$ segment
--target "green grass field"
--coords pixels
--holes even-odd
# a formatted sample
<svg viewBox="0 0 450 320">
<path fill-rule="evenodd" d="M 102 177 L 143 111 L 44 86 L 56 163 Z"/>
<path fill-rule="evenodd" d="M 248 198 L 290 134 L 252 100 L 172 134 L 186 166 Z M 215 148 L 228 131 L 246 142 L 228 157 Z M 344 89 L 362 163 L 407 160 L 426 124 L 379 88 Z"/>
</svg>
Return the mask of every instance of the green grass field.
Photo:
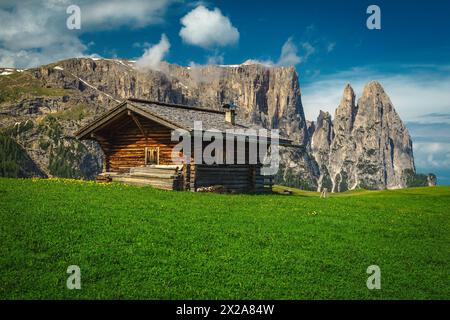
<svg viewBox="0 0 450 320">
<path fill-rule="evenodd" d="M 0 299 L 248 299 L 450 299 L 449 273 L 450 251 L 450 187 L 423 188 L 394 191 L 356 191 L 321 199 L 314 193 L 296 191 L 293 196 L 273 195 L 226 195 L 171 192 L 112 184 L 108 185 L 66 180 L 36 180 L 0 179 Z M 67 290 L 68 265 L 78 265 L 81 269 L 82 290 Z M 381 290 L 367 290 L 368 265 L 378 265 L 381 269 Z"/>
</svg>

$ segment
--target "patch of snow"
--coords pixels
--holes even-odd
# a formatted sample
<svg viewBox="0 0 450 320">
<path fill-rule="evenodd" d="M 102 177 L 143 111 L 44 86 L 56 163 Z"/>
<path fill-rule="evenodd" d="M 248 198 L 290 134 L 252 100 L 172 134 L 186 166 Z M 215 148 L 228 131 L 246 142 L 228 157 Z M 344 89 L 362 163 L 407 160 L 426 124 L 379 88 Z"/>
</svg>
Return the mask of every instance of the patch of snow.
<svg viewBox="0 0 450 320">
<path fill-rule="evenodd" d="M 241 64 L 237 64 L 223 65 L 219 65 L 220 67 L 231 68 L 235 68 L 244 66 L 253 65 L 266 65 L 258 61 L 249 59 L 250 60 L 247 60 Z"/>
<path fill-rule="evenodd" d="M 55 66 L 54 69 L 57 70 L 61 70 L 59 71 L 65 70 L 63 68 L 59 66 Z"/>
<path fill-rule="evenodd" d="M 0 73 L 0 76 L 9 75 L 13 73 L 13 72 L 4 71 Z"/>
<path fill-rule="evenodd" d="M 239 64 L 234 64 L 236 65 L 219 65 L 220 67 L 229 68 L 235 68 L 243 66 Z"/>
<path fill-rule="evenodd" d="M 126 64 L 121 60 L 116 60 L 116 62 L 126 67 L 128 67 L 130 66 Z"/>
<path fill-rule="evenodd" d="M 255 60 L 249 59 L 242 63 L 242 65 L 248 65 L 263 64 L 261 63 L 260 62 Z"/>
<path fill-rule="evenodd" d="M 186 89 L 188 89 L 190 88 L 181 82 L 179 82 L 180 85 Z"/>
</svg>

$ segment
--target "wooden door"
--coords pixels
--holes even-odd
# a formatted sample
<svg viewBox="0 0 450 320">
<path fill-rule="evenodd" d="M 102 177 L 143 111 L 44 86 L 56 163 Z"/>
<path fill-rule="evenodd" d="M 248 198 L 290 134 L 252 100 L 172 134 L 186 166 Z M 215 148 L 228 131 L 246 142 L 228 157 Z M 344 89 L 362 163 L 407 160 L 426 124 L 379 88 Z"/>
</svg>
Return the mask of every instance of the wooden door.
<svg viewBox="0 0 450 320">
<path fill-rule="evenodd" d="M 159 158 L 160 152 L 159 147 L 145 147 L 145 165 L 159 165 Z"/>
</svg>

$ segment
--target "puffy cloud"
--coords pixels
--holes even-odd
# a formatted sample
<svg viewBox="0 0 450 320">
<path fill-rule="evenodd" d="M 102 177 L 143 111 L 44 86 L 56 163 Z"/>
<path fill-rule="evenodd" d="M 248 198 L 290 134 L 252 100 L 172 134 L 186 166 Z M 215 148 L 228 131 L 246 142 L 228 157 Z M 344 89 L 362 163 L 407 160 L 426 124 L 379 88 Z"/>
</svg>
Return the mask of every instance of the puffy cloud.
<svg viewBox="0 0 450 320">
<path fill-rule="evenodd" d="M 83 23 L 88 29 L 96 28 L 98 31 L 98 28 L 113 28 L 124 25 L 134 27 L 143 27 L 152 24 L 162 23 L 164 14 L 171 0 L 129 0 L 125 1 L 121 0 L 110 0 L 106 1 L 85 1 L 80 4 L 82 15 Z"/>
<path fill-rule="evenodd" d="M 170 43 L 166 35 L 162 34 L 160 42 L 146 49 L 142 57 L 137 60 L 135 64 L 136 69 L 145 71 L 148 70 L 161 70 L 161 63 L 166 55 L 169 51 L 170 47 Z"/>
<path fill-rule="evenodd" d="M 66 26 L 66 20 L 69 16 L 66 12 L 67 7 L 72 4 L 69 0 L 24 0 L 22 1 L 1 1 L 0 6 L 0 66 L 26 68 L 48 63 L 58 60 L 73 57 L 85 56 L 88 47 L 79 38 L 82 33 L 103 28 L 112 28 L 121 26 L 125 24 L 134 27 L 139 27 L 150 24 L 161 22 L 166 7 L 170 4 L 172 0 L 156 0 L 152 1 L 140 0 L 129 0 L 125 2 L 116 0 L 108 1 L 96 1 L 80 0 L 76 3 L 81 7 L 81 30 L 68 30 Z"/>
<path fill-rule="evenodd" d="M 297 46 L 293 43 L 292 38 L 289 38 L 284 44 L 282 47 L 280 57 L 277 63 L 277 65 L 284 66 L 296 65 L 302 61 L 301 57 L 298 55 L 298 51 Z"/>
<path fill-rule="evenodd" d="M 427 173 L 430 172 L 435 172 L 439 173 L 438 178 L 443 179 L 442 172 L 450 169 L 450 122 L 448 117 L 437 118 L 434 114 L 430 114 L 430 118 L 434 118 L 435 121 L 449 121 L 447 122 L 426 122 L 434 119 L 428 119 L 426 114 L 423 118 L 424 122 L 407 122 L 406 124 L 413 138 L 414 146 L 415 163 L 418 171 Z M 450 179 L 446 182 L 449 183 Z"/>
<path fill-rule="evenodd" d="M 429 172 L 435 169 L 446 168 L 450 168 L 450 143 L 432 142 L 433 143 L 425 142 L 418 142 L 414 144 L 414 148 L 415 160 L 417 168 L 422 171 L 427 168 Z"/>
<path fill-rule="evenodd" d="M 186 43 L 206 48 L 217 47 L 221 47 L 237 43 L 239 39 L 239 30 L 233 26 L 228 17 L 224 16 L 218 7 L 213 10 L 209 10 L 201 4 L 183 17 L 180 21 L 183 26 L 180 31 L 179 34 Z"/>
</svg>

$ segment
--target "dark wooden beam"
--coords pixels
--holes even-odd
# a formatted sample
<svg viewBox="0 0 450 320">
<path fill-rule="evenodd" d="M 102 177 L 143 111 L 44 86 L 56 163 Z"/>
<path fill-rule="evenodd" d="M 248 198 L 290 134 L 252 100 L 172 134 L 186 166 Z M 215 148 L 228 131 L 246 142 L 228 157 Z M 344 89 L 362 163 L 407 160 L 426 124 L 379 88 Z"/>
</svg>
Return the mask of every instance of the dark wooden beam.
<svg viewBox="0 0 450 320">
<path fill-rule="evenodd" d="M 132 119 L 138 127 L 141 132 L 147 141 L 147 134 L 140 122 L 138 118 L 129 110 L 128 109 L 128 114 Z"/>
</svg>

